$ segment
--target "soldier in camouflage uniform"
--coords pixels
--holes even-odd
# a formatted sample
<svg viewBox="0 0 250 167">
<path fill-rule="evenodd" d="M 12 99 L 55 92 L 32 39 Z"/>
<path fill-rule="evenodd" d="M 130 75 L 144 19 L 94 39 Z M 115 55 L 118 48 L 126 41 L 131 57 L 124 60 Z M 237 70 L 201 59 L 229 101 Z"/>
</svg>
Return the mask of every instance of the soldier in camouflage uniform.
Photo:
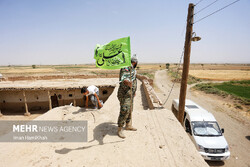
<svg viewBox="0 0 250 167">
<path fill-rule="evenodd" d="M 122 133 L 122 129 L 125 123 L 126 123 L 126 125 L 125 130 L 129 130 L 136 131 L 137 129 L 132 126 L 132 118 L 133 104 L 133 100 L 136 93 L 135 93 L 137 88 L 136 71 L 135 67 L 136 67 L 138 61 L 137 60 L 136 56 L 135 55 L 131 58 L 131 62 L 132 66 L 130 67 L 123 68 L 120 70 L 120 74 L 119 78 L 120 84 L 118 91 L 118 95 L 117 96 L 120 102 L 120 113 L 118 119 L 118 136 L 122 138 L 125 138 L 124 134 Z M 131 102 L 131 86 L 132 88 L 132 105 Z M 130 71 L 132 76 L 132 82 L 130 79 Z"/>
</svg>

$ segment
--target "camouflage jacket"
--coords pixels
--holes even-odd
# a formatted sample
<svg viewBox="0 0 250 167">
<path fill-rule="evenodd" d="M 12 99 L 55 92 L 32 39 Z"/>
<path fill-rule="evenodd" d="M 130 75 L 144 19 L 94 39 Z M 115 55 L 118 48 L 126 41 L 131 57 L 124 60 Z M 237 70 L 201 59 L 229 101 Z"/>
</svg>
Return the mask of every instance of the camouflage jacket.
<svg viewBox="0 0 250 167">
<path fill-rule="evenodd" d="M 120 70 L 119 80 L 120 82 L 120 86 L 118 91 L 121 93 L 128 95 L 130 95 L 130 87 L 126 85 L 125 85 L 123 81 L 126 80 L 130 81 L 130 70 L 133 70 L 131 71 L 132 77 L 132 83 L 133 81 L 132 87 L 133 95 L 135 94 L 137 87 L 136 73 L 136 69 L 132 67 L 125 67 Z"/>
</svg>

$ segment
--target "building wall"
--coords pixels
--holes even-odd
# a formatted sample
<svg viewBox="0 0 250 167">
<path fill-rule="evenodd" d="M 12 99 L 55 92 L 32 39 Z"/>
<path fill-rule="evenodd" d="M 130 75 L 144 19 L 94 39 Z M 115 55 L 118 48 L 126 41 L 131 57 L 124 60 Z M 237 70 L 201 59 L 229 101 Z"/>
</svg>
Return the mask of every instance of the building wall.
<svg viewBox="0 0 250 167">
<path fill-rule="evenodd" d="M 73 103 L 74 106 L 74 100 L 75 98 L 76 105 L 81 107 L 85 106 L 85 98 L 84 98 L 80 88 L 76 89 L 70 90 L 25 90 L 25 93 L 29 111 L 32 115 L 32 111 L 38 111 L 40 110 L 45 111 L 49 110 L 49 98 L 48 91 L 49 91 L 51 96 L 57 95 L 58 104 L 59 106 L 68 105 L 72 103 Z M 1 110 L 3 114 L 9 114 L 17 112 L 25 112 L 25 102 L 22 90 L 8 90 L 10 91 L 3 90 L 5 91 L 0 91 L 0 110 Z M 113 85 L 108 87 L 100 87 L 99 90 L 99 98 L 105 102 L 112 93 L 114 89 Z M 91 102 L 89 100 L 89 106 L 91 106 Z"/>
</svg>

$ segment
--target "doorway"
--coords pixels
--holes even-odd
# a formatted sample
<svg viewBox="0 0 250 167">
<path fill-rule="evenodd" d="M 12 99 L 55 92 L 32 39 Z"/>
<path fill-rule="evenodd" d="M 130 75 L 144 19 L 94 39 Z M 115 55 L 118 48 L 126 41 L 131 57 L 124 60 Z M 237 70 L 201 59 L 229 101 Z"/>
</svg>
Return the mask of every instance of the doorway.
<svg viewBox="0 0 250 167">
<path fill-rule="evenodd" d="M 51 96 L 52 106 L 52 108 L 58 107 L 59 106 L 58 99 L 57 95 L 55 93 L 54 96 Z"/>
</svg>

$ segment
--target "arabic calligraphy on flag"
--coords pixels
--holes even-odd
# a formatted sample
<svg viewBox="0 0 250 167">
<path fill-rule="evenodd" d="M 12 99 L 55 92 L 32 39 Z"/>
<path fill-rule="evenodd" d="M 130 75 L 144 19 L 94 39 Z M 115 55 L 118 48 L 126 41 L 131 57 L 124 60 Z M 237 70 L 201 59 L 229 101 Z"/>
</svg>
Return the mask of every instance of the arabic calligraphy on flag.
<svg viewBox="0 0 250 167">
<path fill-rule="evenodd" d="M 109 43 L 105 45 L 97 45 L 95 49 L 95 53 L 94 57 L 96 61 L 96 66 L 103 69 L 118 69 L 126 67 L 131 66 L 131 58 L 130 41 L 130 37 L 124 37 L 126 38 L 122 38 L 112 41 Z"/>
</svg>

